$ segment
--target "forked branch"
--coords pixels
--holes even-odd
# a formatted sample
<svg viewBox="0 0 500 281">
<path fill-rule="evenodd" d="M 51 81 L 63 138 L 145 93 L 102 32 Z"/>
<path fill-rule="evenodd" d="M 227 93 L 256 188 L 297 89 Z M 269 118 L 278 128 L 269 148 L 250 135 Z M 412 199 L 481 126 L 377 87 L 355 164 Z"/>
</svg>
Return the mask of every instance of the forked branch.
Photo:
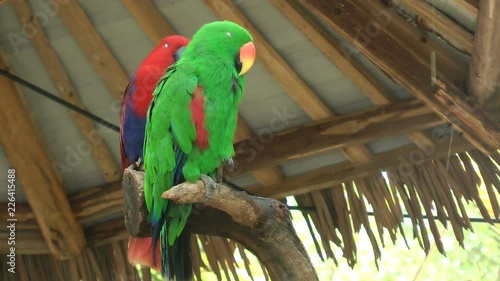
<svg viewBox="0 0 500 281">
<path fill-rule="evenodd" d="M 283 203 L 273 199 L 251 196 L 244 192 L 234 190 L 224 185 L 220 186 L 220 192 L 213 192 L 209 201 L 205 202 L 205 184 L 200 181 L 196 183 L 185 183 L 175 186 L 163 194 L 163 198 L 182 204 L 189 203 L 195 203 L 191 216 L 188 222 L 192 233 L 224 237 L 231 239 L 243 245 L 258 257 L 265 266 L 272 280 L 319 280 L 306 251 L 300 240 L 297 236 L 292 224 L 289 210 Z M 148 222 L 143 193 L 143 172 L 130 167 L 125 170 L 123 181 L 123 185 L 125 205 L 125 224 L 130 234 L 139 237 L 150 236 L 150 226 Z"/>
</svg>

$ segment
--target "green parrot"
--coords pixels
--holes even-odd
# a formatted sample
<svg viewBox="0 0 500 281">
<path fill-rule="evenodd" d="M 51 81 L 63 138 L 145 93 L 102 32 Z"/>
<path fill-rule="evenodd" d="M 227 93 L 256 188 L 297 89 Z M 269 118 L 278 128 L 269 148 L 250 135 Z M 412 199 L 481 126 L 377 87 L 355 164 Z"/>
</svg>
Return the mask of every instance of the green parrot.
<svg viewBox="0 0 500 281">
<path fill-rule="evenodd" d="M 144 144 L 144 167 L 145 171 L 144 188 L 146 202 L 152 227 L 153 250 L 160 239 L 161 269 L 163 277 L 179 280 L 187 280 L 192 278 L 192 269 L 190 247 L 191 239 L 186 223 L 192 209 L 192 204 L 178 204 L 161 198 L 162 193 L 174 186 L 186 181 L 191 182 L 202 180 L 207 187 L 206 196 L 209 201 L 212 188 L 219 188 L 213 179 L 221 166 L 226 163 L 231 163 L 234 150 L 232 142 L 236 127 L 238 107 L 245 87 L 245 74 L 254 64 L 256 52 L 252 37 L 247 30 L 235 23 L 228 21 L 217 21 L 203 25 L 193 36 L 180 59 L 169 68 L 156 87 L 147 115 Z M 153 262 L 158 262 L 154 255 Z"/>
</svg>

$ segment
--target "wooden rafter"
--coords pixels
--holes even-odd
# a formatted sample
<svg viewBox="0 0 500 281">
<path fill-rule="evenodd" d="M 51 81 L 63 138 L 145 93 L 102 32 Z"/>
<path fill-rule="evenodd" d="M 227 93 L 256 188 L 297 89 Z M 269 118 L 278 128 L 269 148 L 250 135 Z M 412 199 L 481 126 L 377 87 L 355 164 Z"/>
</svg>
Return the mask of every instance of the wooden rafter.
<svg viewBox="0 0 500 281">
<path fill-rule="evenodd" d="M 274 48 L 234 4 L 229 0 L 204 0 L 205 2 L 218 17 L 236 22 L 245 27 L 253 36 L 258 52 L 258 59 L 266 68 L 288 94 L 305 112 L 311 119 L 316 121 L 335 116 L 334 112 L 331 111 L 326 104 L 322 102 L 312 89 L 297 74 L 292 68 L 281 56 Z M 371 153 L 365 146 L 356 146 L 352 147 L 347 147 L 341 151 L 350 161 L 366 161 L 371 157 Z"/>
<path fill-rule="evenodd" d="M 467 5 L 471 7 L 476 9 L 476 11 L 479 7 L 479 1 L 481 0 L 457 0 L 458 4 L 461 5 Z"/>
<path fill-rule="evenodd" d="M 344 182 L 362 178 L 379 173 L 383 169 L 398 167 L 403 164 L 402 159 L 406 159 L 410 154 L 416 151 L 421 151 L 414 144 L 383 153 L 375 155 L 370 163 L 343 163 L 329 166 L 287 178 L 279 185 L 269 187 L 253 186 L 246 188 L 247 191 L 262 196 L 274 198 L 283 198 L 287 196 L 305 194 L 313 191 L 327 188 L 341 184 Z M 435 146 L 433 153 L 427 155 L 422 152 L 423 157 L 420 162 L 442 158 L 448 156 L 449 150 L 449 143 L 440 143 Z M 474 148 L 466 141 L 461 139 L 454 142 L 451 153 L 456 153 L 469 150 Z"/>
<path fill-rule="evenodd" d="M 415 14 L 415 21 L 418 26 L 424 30 L 431 32 L 433 32 L 459 51 L 469 55 L 472 53 L 474 35 L 452 20 L 431 5 L 424 1 L 404 0 L 397 0 L 392 2 L 392 5 L 403 5 L 412 10 Z"/>
<path fill-rule="evenodd" d="M 447 121 L 451 123 L 459 130 L 479 149 L 484 153 L 488 154 L 499 147 L 498 125 L 490 121 L 488 117 L 480 107 L 476 106 L 458 89 L 454 86 L 452 78 L 438 70 L 436 80 L 441 82 L 434 85 L 431 84 L 432 72 L 430 58 L 426 61 L 420 56 L 421 50 L 413 50 L 412 46 L 405 43 L 408 38 L 400 40 L 398 36 L 412 36 L 409 34 L 396 32 L 404 30 L 405 24 L 400 22 L 396 17 L 382 7 L 375 8 L 371 6 L 381 3 L 369 1 L 322 1 L 302 0 L 306 7 L 342 35 L 376 65 L 389 75 L 393 79 L 405 87 Z M 391 20 L 383 27 L 378 30 L 377 36 L 370 37 L 369 42 L 360 39 L 357 26 L 367 26 L 378 20 L 371 14 L 373 10 L 382 12 Z M 456 104 L 448 105 L 449 100 L 454 100 L 463 105 L 470 105 L 467 107 L 462 106 L 457 110 Z M 459 110 L 467 110 L 466 117 L 455 115 Z M 393 59 L 396 57 L 405 59 Z M 447 68 L 445 63 L 443 69 Z M 444 61 L 449 60 L 443 57 Z"/>
<path fill-rule="evenodd" d="M 21 21 L 24 28 L 31 28 L 26 32 L 31 32 L 30 40 L 37 51 L 41 59 L 45 65 L 48 73 L 63 99 L 81 108 L 85 108 L 75 88 L 69 78 L 63 66 L 49 42 L 43 30 L 37 22 L 29 5 L 26 1 L 20 0 L 14 0 L 10 2 L 16 14 Z M 70 111 L 71 116 L 85 139 L 95 160 L 107 182 L 117 181 L 121 176 L 121 172 L 117 164 L 114 160 L 108 148 L 102 138 L 98 139 L 93 138 L 97 129 L 93 122 L 87 118 L 73 111 Z"/>
<path fill-rule="evenodd" d="M 89 61 L 93 66 L 102 79 L 112 96 L 120 102 L 124 91 L 128 83 L 129 78 L 124 70 L 107 45 L 97 31 L 94 26 L 77 1 L 67 1 L 63 4 L 59 4 L 56 0 L 51 0 L 58 9 L 58 13 L 87 57 Z"/>
<path fill-rule="evenodd" d="M 483 0 L 479 10 L 476 28 L 474 46 L 474 51 L 472 55 L 469 71 L 468 84 L 469 93 L 477 98 L 479 102 L 492 111 L 496 111 L 500 110 L 500 95 L 498 92 L 498 82 L 500 79 L 500 55 L 498 51 L 498 46 L 500 46 L 500 19 L 497 14 L 500 13 L 500 2 L 493 0 Z"/>
<path fill-rule="evenodd" d="M 15 170 L 16 180 L 22 184 L 23 190 L 33 211 L 45 241 L 53 255 L 62 259 L 68 258 L 79 253 L 86 243 L 82 229 L 73 215 L 64 187 L 53 168 L 53 162 L 40 135 L 31 113 L 21 95 L 17 92 L 14 84 L 5 77 L 0 77 L 0 87 L 2 91 L 2 101 L 0 105 L 0 122 L 3 127 L 3 131 L 0 135 L 0 142 L 12 166 Z M 8 69 L 7 65 L 0 53 L 0 69 Z"/>
<path fill-rule="evenodd" d="M 397 41 L 399 44 L 394 47 L 404 48 L 407 53 L 412 55 L 412 59 L 417 61 L 425 65 L 429 65 L 431 61 L 431 55 L 434 54 L 436 65 L 436 73 L 446 78 L 451 83 L 462 86 L 464 79 L 467 75 L 467 63 L 453 55 L 447 49 L 428 37 L 424 32 L 416 28 L 379 1 L 362 1 L 356 0 L 352 1 L 336 0 L 329 4 L 330 10 L 339 5 L 343 5 L 346 1 L 348 6 L 343 6 L 342 9 L 336 11 L 341 13 L 336 17 L 342 18 L 352 10 L 357 16 L 348 22 L 349 28 L 359 31 L 356 38 L 357 44 L 351 44 L 364 54 L 364 49 L 369 48 L 376 42 L 381 41 L 379 37 L 390 37 L 390 41 Z M 299 0 L 305 7 L 311 11 L 309 3 L 321 4 L 326 2 L 319 1 Z M 313 13 L 320 19 L 326 20 L 317 13 Z M 345 34 L 339 30 L 333 29 L 343 36 Z M 362 20 L 357 17 L 361 15 L 366 16 Z M 353 43 L 347 37 L 349 43 Z M 430 76 L 426 77 L 430 82 Z M 373 63 L 378 66 L 377 62 Z M 349 51 L 345 51 L 350 55 Z"/>
<path fill-rule="evenodd" d="M 271 0 L 270 2 L 288 18 L 290 22 L 306 36 L 323 54 L 327 58 L 349 79 L 358 87 L 365 96 L 367 96 L 374 105 L 386 105 L 395 101 L 391 96 L 386 93 L 381 85 L 375 81 L 358 62 L 345 56 L 339 45 L 324 28 L 320 26 L 296 0 Z M 432 140 L 421 132 L 408 133 L 408 137 L 420 147 L 425 147 L 432 144 Z M 367 161 L 369 159 L 362 149 L 350 149 L 348 155 L 355 155 L 354 159 L 349 160 Z"/>
<path fill-rule="evenodd" d="M 241 175 L 257 169 L 276 165 L 288 160 L 301 158 L 332 150 L 339 149 L 349 146 L 363 144 L 377 140 L 443 124 L 443 120 L 423 104 L 418 101 L 414 100 L 407 102 L 385 106 L 369 110 L 305 125 L 277 133 L 271 142 L 258 151 L 252 150 L 251 144 L 254 140 L 245 141 L 236 145 L 240 149 L 236 151 L 235 164 L 236 168 L 232 175 Z"/>
<path fill-rule="evenodd" d="M 164 36 L 175 33 L 173 29 L 166 19 L 161 14 L 152 1 L 122 0 L 129 11 L 155 44 L 159 42 Z M 277 184 L 285 176 L 280 167 L 273 167 L 272 169 L 268 169 L 256 171 L 254 174 L 255 179 L 261 184 L 266 185 Z M 251 130 L 242 117 L 238 115 L 237 127 L 233 141 L 236 142 L 248 139 L 252 136 Z"/>
</svg>

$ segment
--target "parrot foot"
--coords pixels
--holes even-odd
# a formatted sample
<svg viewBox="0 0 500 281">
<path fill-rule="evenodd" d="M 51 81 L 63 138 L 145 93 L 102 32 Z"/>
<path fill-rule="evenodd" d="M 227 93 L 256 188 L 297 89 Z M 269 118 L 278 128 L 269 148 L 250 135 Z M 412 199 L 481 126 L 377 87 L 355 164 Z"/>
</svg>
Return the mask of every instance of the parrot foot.
<svg viewBox="0 0 500 281">
<path fill-rule="evenodd" d="M 230 157 L 228 158 L 222 162 L 222 165 L 217 168 L 216 173 L 215 179 L 216 183 L 222 183 L 223 179 L 223 176 L 224 166 L 229 166 L 229 170 L 231 173 L 234 169 L 234 162 L 232 157 Z"/>
<path fill-rule="evenodd" d="M 229 166 L 229 170 L 231 173 L 234 169 L 234 162 L 232 157 L 230 157 L 223 162 L 224 165 L 228 165 Z"/>
<path fill-rule="evenodd" d="M 142 167 L 143 169 L 142 165 L 143 167 L 144 162 L 142 157 L 141 157 L 139 158 L 138 159 L 138 160 L 134 162 L 133 163 L 134 166 L 132 167 L 136 170 L 143 170 Z"/>
<path fill-rule="evenodd" d="M 215 180 L 216 183 L 222 183 L 223 179 L 223 166 L 219 166 L 216 171 Z"/>
<path fill-rule="evenodd" d="M 213 179 L 208 176 L 204 174 L 201 174 L 200 176 L 200 180 L 204 183 L 206 188 L 205 197 L 205 204 L 211 198 L 212 190 L 217 190 L 215 191 L 220 192 L 220 188 L 219 184 L 214 181 Z"/>
</svg>

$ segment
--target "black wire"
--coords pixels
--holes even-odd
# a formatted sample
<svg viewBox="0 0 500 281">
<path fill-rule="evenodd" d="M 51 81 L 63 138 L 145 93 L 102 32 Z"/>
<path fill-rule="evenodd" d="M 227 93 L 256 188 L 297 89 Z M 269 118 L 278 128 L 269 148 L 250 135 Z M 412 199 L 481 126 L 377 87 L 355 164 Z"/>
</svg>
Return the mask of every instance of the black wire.
<svg viewBox="0 0 500 281">
<path fill-rule="evenodd" d="M 39 94 L 56 102 L 78 113 L 99 123 L 104 126 L 117 132 L 120 132 L 120 127 L 107 121 L 96 115 L 88 111 L 78 107 L 64 100 L 17 76 L 12 74 L 5 70 L 0 69 L 0 74 L 30 89 Z M 313 207 L 291 206 L 287 205 L 288 209 L 290 210 L 306 212 L 314 212 L 317 210 Z M 249 192 L 228 180 L 223 177 L 223 182 L 234 189 L 240 191 L 244 191 L 252 195 L 256 195 Z M 470 218 L 470 222 L 478 222 L 482 223 L 489 222 L 482 218 Z M 500 220 L 496 219 L 491 219 L 492 223 L 500 223 Z M 403 218 L 412 218 L 407 214 L 403 214 Z M 368 212 L 368 216 L 374 216 L 374 212 Z M 438 219 L 438 217 L 434 215 L 433 219 Z M 428 219 L 427 216 L 423 216 L 424 219 Z"/>
<path fill-rule="evenodd" d="M 91 119 L 100 124 L 108 128 L 117 132 L 120 132 L 120 127 L 110 122 L 105 120 L 98 116 L 86 110 L 76 106 L 60 98 L 37 86 L 17 76 L 12 74 L 5 70 L 0 69 L 0 74 L 28 88 L 41 95 L 54 101 L 55 102 L 60 104 L 86 117 Z"/>
</svg>

